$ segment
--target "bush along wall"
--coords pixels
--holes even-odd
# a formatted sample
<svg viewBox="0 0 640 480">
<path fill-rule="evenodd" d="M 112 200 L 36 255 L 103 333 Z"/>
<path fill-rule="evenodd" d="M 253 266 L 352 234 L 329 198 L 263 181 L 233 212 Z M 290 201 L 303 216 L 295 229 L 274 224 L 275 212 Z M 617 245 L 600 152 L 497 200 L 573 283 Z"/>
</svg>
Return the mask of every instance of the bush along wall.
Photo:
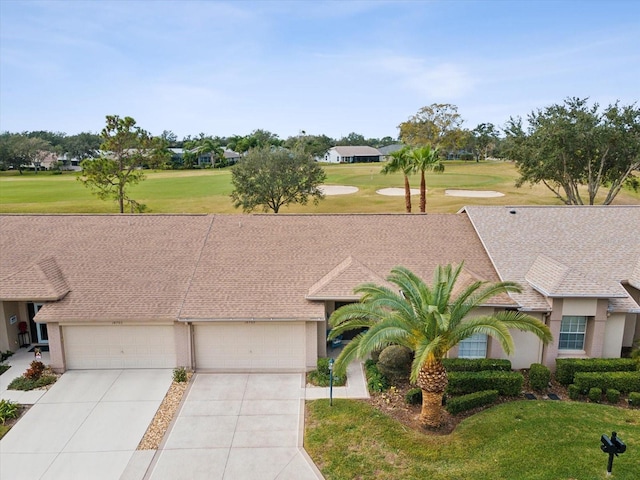
<svg viewBox="0 0 640 480">
<path fill-rule="evenodd" d="M 558 382 L 566 386 L 574 382 L 574 377 L 576 373 L 583 372 L 608 372 L 631 371 L 637 371 L 638 367 L 638 363 L 635 359 L 619 358 L 605 359 L 595 358 L 593 359 L 557 359 L 555 377 Z"/>
<path fill-rule="evenodd" d="M 615 389 L 622 393 L 635 392 L 640 391 L 640 372 L 607 372 L 603 373 L 597 372 L 584 372 L 575 374 L 574 382 L 580 392 L 584 394 L 594 387 L 599 388 L 603 391 L 610 389 Z"/>
<path fill-rule="evenodd" d="M 508 359 L 469 359 L 455 358 L 453 359 L 443 359 L 442 364 L 448 372 L 461 371 L 468 372 L 491 371 L 505 371 L 509 372 L 512 368 L 511 363 Z"/>
<path fill-rule="evenodd" d="M 446 405 L 446 410 L 453 415 L 478 407 L 494 403 L 497 400 L 499 392 L 496 390 L 485 390 L 449 399 Z"/>
<path fill-rule="evenodd" d="M 500 395 L 515 396 L 521 394 L 524 377 L 518 372 L 491 371 L 471 372 L 457 372 L 453 371 L 448 374 L 449 382 L 446 392 L 451 395 L 467 394 L 487 390 L 497 390 Z"/>
<path fill-rule="evenodd" d="M 549 369 L 545 366 L 539 363 L 535 363 L 531 365 L 529 373 L 529 383 L 532 389 L 538 391 L 542 391 L 546 389 L 551 379 L 551 373 Z"/>
</svg>

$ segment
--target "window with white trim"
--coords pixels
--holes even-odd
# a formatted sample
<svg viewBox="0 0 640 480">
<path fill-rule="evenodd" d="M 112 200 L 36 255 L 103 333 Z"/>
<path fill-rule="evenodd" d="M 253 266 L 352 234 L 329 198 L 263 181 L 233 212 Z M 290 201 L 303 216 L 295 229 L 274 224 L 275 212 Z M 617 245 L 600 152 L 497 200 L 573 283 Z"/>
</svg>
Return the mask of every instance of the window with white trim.
<svg viewBox="0 0 640 480">
<path fill-rule="evenodd" d="M 561 322 L 559 338 L 559 350 L 584 350 L 586 332 L 587 316 L 563 316 Z"/>
<path fill-rule="evenodd" d="M 486 358 L 487 346 L 487 334 L 475 334 L 460 342 L 459 345 L 458 358 L 467 358 L 471 359 L 478 358 Z"/>
</svg>

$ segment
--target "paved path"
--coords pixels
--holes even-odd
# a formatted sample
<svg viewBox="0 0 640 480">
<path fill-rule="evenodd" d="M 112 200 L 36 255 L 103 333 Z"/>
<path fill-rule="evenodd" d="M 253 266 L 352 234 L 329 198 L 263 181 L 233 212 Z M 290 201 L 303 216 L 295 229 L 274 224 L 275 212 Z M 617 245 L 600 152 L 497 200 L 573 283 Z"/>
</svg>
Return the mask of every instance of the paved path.
<svg viewBox="0 0 640 480">
<path fill-rule="evenodd" d="M 42 395 L 30 409 L 0 442 L 0 479 L 25 480 L 119 479 L 122 474 L 168 389 L 172 379 L 171 370 L 97 370 L 93 371 L 71 371 L 64 374 L 51 389 Z"/>
<path fill-rule="evenodd" d="M 206 479 L 233 480 L 257 479 L 266 480 L 315 480 L 323 478 L 302 448 L 304 412 L 304 374 L 196 374 L 178 415 L 161 448 L 158 452 L 145 478 L 152 480 Z"/>
</svg>

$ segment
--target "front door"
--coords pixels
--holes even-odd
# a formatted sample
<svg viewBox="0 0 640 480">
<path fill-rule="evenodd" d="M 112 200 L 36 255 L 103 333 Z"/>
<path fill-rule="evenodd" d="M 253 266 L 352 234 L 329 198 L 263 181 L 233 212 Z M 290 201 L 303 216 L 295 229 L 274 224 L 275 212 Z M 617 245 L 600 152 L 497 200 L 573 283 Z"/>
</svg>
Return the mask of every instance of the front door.
<svg viewBox="0 0 640 480">
<path fill-rule="evenodd" d="M 49 342 L 48 338 L 47 325 L 46 323 L 41 323 L 35 322 L 36 330 L 36 338 L 38 344 L 48 344 Z M 39 309 L 44 305 L 35 303 L 34 306 L 34 315 L 38 313 Z"/>
</svg>

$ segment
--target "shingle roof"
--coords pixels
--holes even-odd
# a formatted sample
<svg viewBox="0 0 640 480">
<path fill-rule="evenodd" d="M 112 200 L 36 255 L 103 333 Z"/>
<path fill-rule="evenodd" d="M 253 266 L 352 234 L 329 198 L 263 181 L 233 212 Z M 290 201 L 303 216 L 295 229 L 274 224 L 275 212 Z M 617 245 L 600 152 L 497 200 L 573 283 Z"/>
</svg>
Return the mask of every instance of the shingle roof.
<svg viewBox="0 0 640 480">
<path fill-rule="evenodd" d="M 99 321 L 146 321 L 271 318 L 278 319 L 319 319 L 324 317 L 324 303 L 305 298 L 311 293 L 345 295 L 355 283 L 385 278 L 395 265 L 404 265 L 429 282 L 436 265 L 465 261 L 465 267 L 476 277 L 496 282 L 498 277 L 466 215 L 399 215 L 0 215 L 0 292 L 5 291 L 8 277 L 31 277 L 30 268 L 42 262 L 48 266 L 52 257 L 61 274 L 70 290 L 60 301 L 48 303 L 37 313 L 40 321 L 92 322 Z M 511 300 L 497 298 L 492 303 L 512 304 Z M 36 293 L 28 283 L 24 288 L 28 296 Z"/>
<path fill-rule="evenodd" d="M 277 319 L 324 318 L 323 303 L 306 300 L 309 289 L 318 283 L 342 261 L 351 256 L 380 278 L 385 278 L 394 266 L 404 265 L 429 282 L 437 264 L 465 262 L 466 266 L 490 281 L 497 281 L 497 276 L 466 216 L 462 215 L 274 215 L 216 216 L 180 315 L 184 320 L 247 318 L 272 318 Z"/>
<path fill-rule="evenodd" d="M 0 279 L 0 300 L 13 301 L 54 301 L 63 298 L 70 290 L 66 280 L 62 272 L 58 266 L 54 258 L 50 257 L 40 260 L 15 273 Z"/>
<path fill-rule="evenodd" d="M 638 306 L 621 284 L 627 281 L 632 282 L 636 275 L 634 269 L 640 260 L 640 206 L 612 206 L 480 207 L 472 206 L 465 209 L 501 278 L 519 282 L 524 285 L 524 293 L 512 295 L 518 302 L 534 309 L 548 309 L 548 302 L 534 287 L 551 294 L 569 297 L 598 296 L 611 299 L 609 309 L 619 311 L 637 310 Z"/>
<path fill-rule="evenodd" d="M 333 147 L 340 156 L 350 157 L 357 156 L 379 156 L 381 155 L 380 151 L 373 147 L 367 146 L 337 146 Z"/>
<path fill-rule="evenodd" d="M 0 217 L 0 274 L 2 289 L 6 288 L 15 274 L 23 278 L 34 271 L 32 267 L 52 257 L 62 273 L 70 291 L 62 300 L 45 304 L 37 314 L 40 321 L 91 321 L 134 320 L 139 321 L 176 319 L 212 220 L 211 216 L 183 215 L 6 215 Z M 25 288 L 27 294 L 35 293 L 29 281 Z"/>
</svg>

